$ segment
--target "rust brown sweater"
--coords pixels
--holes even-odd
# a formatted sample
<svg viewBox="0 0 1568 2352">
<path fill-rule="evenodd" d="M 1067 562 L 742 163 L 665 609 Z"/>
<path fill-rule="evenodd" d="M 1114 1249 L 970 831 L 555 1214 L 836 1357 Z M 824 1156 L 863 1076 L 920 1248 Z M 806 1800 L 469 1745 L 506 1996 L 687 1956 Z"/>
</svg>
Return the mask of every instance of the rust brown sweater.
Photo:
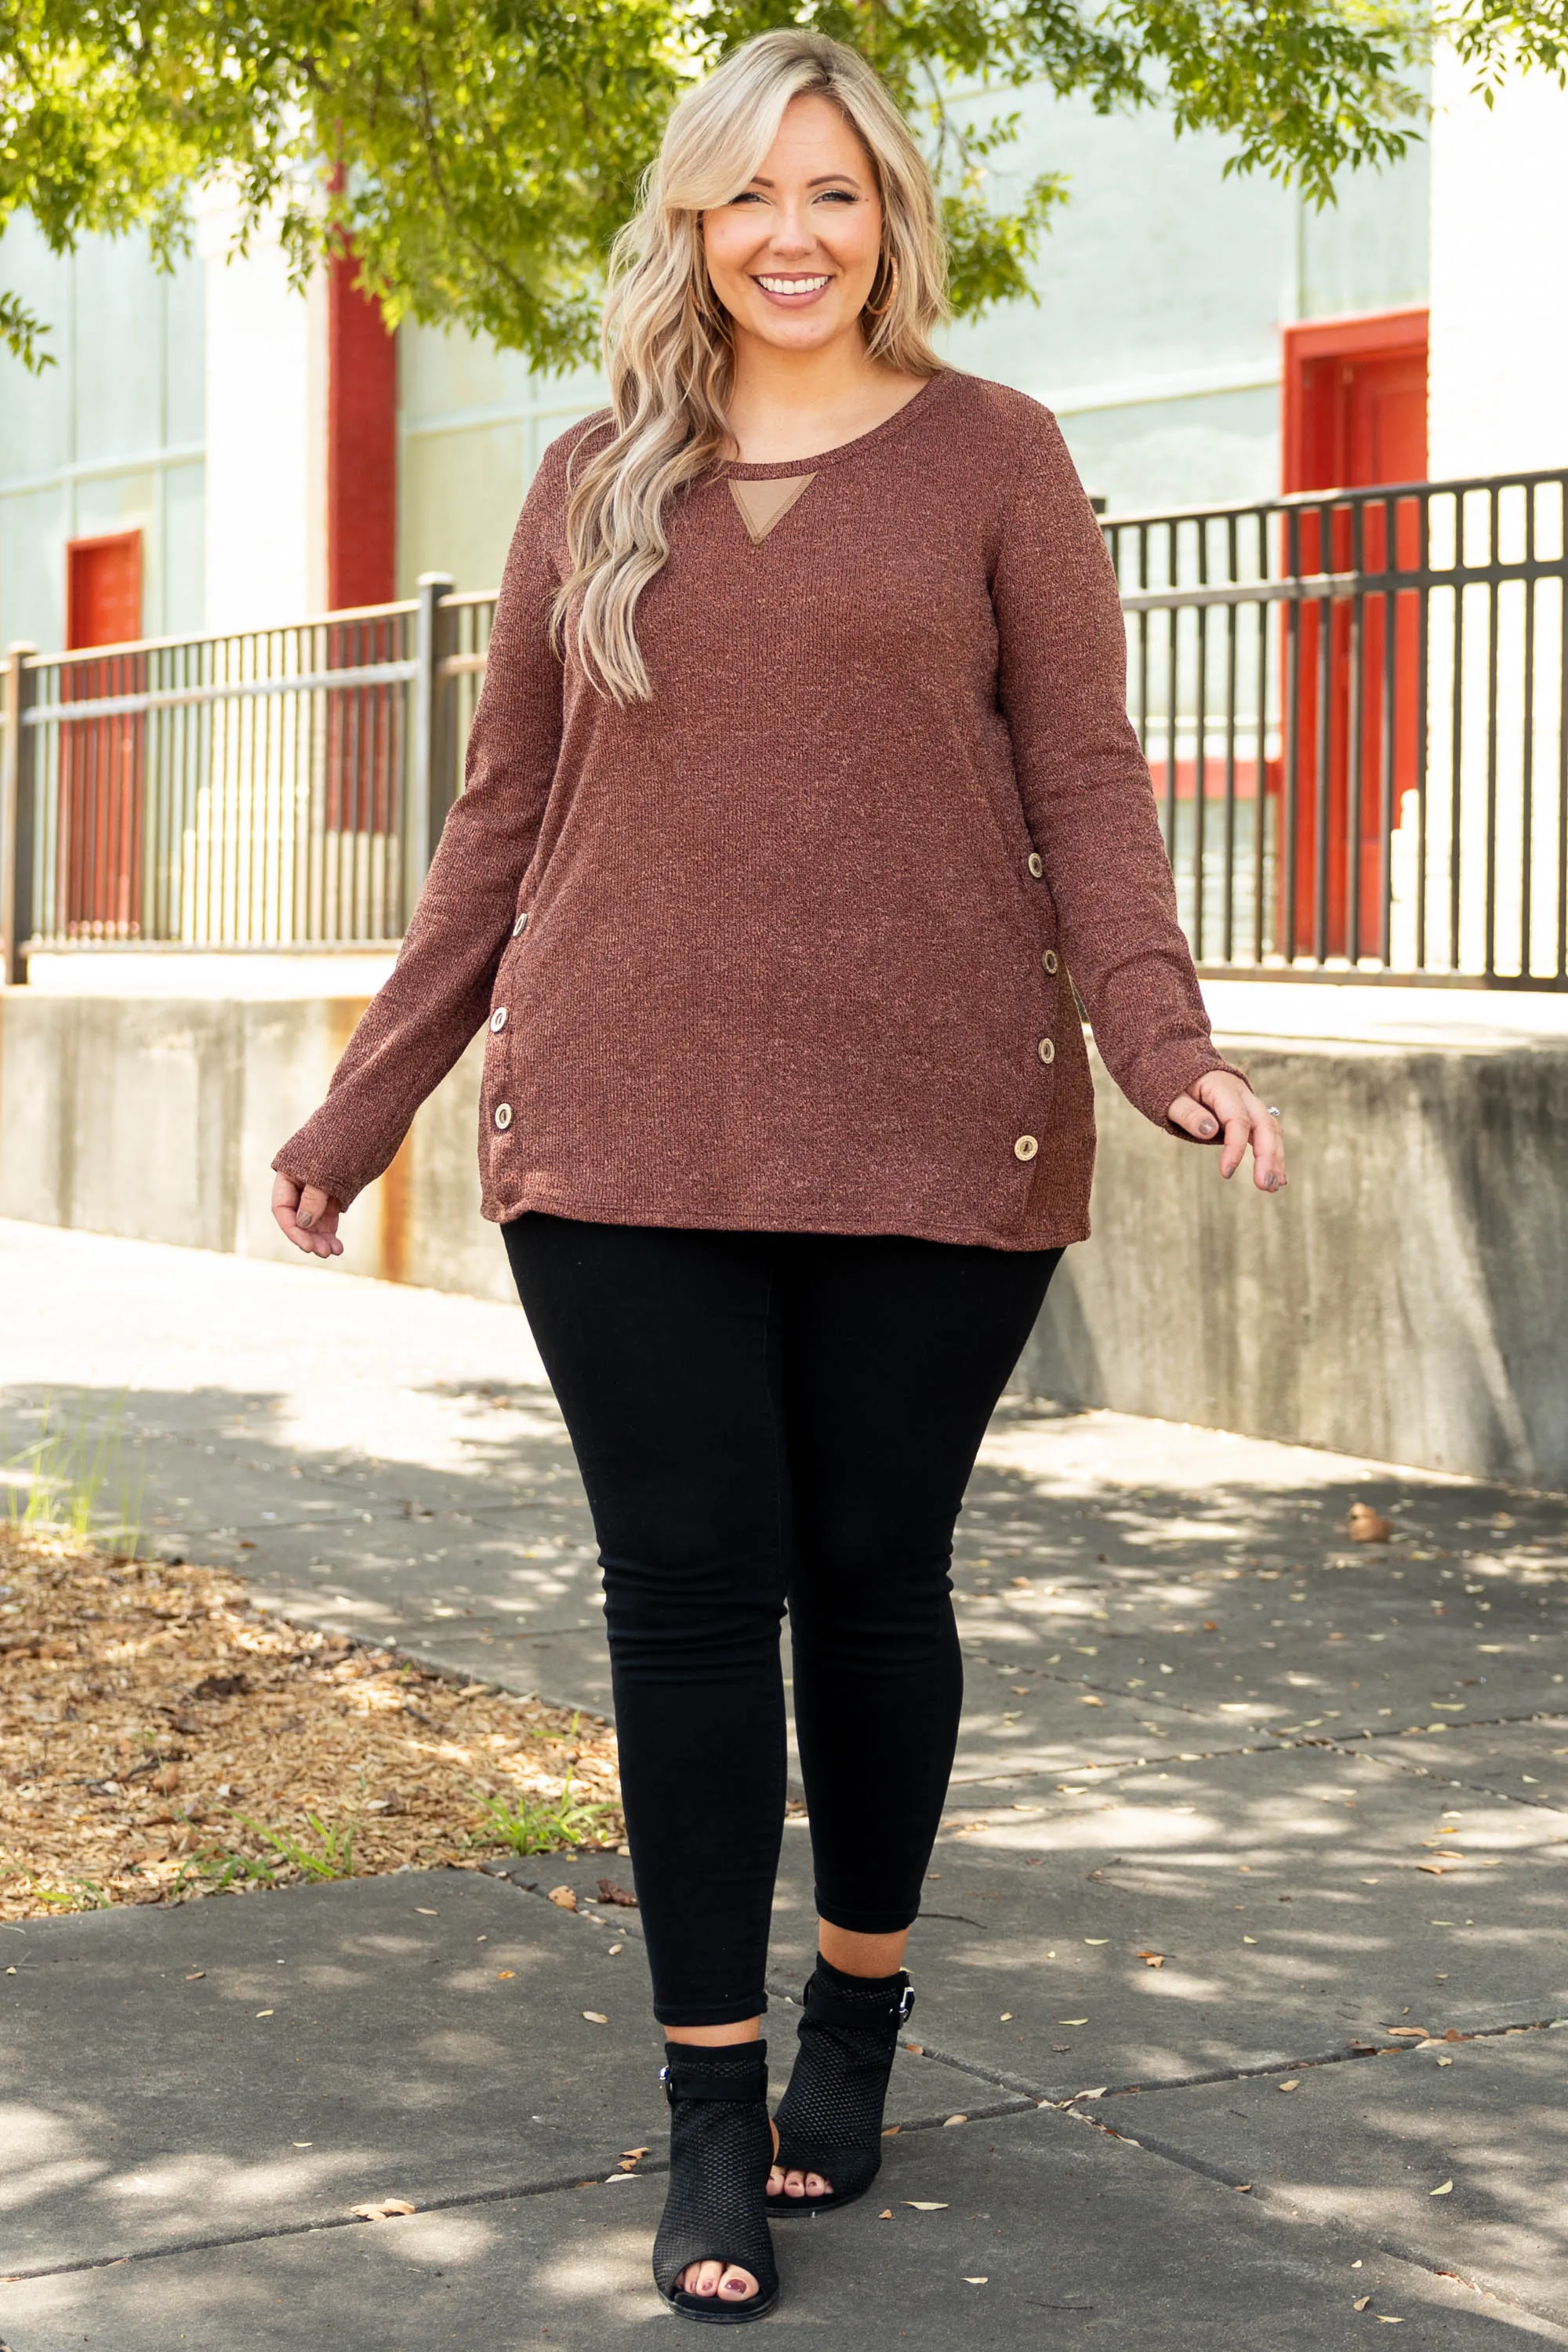
<svg viewBox="0 0 1568 2352">
<path fill-rule="evenodd" d="M 1069 966 L 1105 1061 L 1129 1098 L 1155 1122 L 1201 1073 L 1221 1067 L 1181 929 L 1145 766 L 1126 714 L 1124 626 L 1100 532 L 1050 414 L 1019 393 L 955 373 L 933 379 L 891 420 L 854 442 L 796 464 L 733 467 L 684 496 L 672 518 L 670 558 L 637 611 L 653 700 L 620 710 L 551 650 L 547 614 L 563 570 L 566 464 L 595 420 L 553 444 L 527 497 L 507 562 L 465 776 L 395 969 L 359 1024 L 323 1104 L 273 1163 L 346 1203 L 389 1163 L 417 1108 L 489 1018 L 479 1148 L 484 1215 L 501 1221 L 531 1209 L 610 1223 L 909 1234 L 1023 1250 L 1085 1235 L 1094 1150 L 1092 1087 Z M 730 483 L 810 480 L 762 541 L 754 542 Z"/>
</svg>

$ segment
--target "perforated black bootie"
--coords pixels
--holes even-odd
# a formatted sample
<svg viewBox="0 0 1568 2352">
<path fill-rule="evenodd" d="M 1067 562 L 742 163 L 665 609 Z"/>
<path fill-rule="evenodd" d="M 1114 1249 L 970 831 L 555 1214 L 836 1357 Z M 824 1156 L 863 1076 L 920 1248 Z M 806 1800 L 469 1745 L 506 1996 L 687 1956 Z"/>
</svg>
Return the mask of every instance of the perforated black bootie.
<svg viewBox="0 0 1568 2352">
<path fill-rule="evenodd" d="M 766 2042 L 759 2041 L 717 2047 L 667 2042 L 663 2079 L 670 2109 L 670 2176 L 666 2205 L 655 2242 L 653 2266 L 657 2287 L 668 2306 L 685 2318 L 711 2324 L 740 2324 L 759 2318 L 778 2302 L 778 2282 L 767 2222 L 766 2183 L 773 2153 L 767 2110 Z M 675 2281 L 689 2264 L 710 2260 L 743 2268 L 759 2283 L 756 2295 L 740 2302 L 697 2296 L 675 2288 Z"/>
<path fill-rule="evenodd" d="M 879 1979 L 857 1979 L 837 1969 L 818 1955 L 815 1972 L 805 1987 L 798 2051 L 789 2086 L 775 2117 L 780 2143 L 773 2162 L 780 2168 L 818 2173 L 830 2183 L 830 2191 L 816 2198 L 770 2195 L 765 2202 L 772 2218 L 836 2210 L 865 2195 L 880 2168 L 882 2116 L 900 2028 L 912 2011 L 914 1994 L 907 1971 Z"/>
</svg>

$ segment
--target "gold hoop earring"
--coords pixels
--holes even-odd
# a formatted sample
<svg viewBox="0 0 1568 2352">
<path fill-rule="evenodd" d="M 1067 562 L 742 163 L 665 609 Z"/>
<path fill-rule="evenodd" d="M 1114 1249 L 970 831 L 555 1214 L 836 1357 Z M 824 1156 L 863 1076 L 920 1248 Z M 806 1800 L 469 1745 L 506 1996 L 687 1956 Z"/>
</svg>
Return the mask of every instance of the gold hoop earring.
<svg viewBox="0 0 1568 2352">
<path fill-rule="evenodd" d="M 891 308 L 897 297 L 899 289 L 899 267 L 896 254 L 890 254 L 885 258 L 888 277 L 887 292 L 880 305 L 868 300 L 865 306 L 867 313 L 875 318 L 884 317 Z"/>
</svg>

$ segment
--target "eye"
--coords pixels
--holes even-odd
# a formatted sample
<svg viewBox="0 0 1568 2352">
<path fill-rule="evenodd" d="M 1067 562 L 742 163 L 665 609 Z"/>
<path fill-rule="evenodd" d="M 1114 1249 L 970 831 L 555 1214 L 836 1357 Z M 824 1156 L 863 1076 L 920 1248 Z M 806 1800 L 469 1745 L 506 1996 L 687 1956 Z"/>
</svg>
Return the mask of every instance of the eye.
<svg viewBox="0 0 1568 2352">
<path fill-rule="evenodd" d="M 854 205 L 861 200 L 855 192 L 847 189 L 835 189 L 823 192 L 821 200 L 844 205 Z"/>
<path fill-rule="evenodd" d="M 749 189 L 742 191 L 735 198 L 731 200 L 731 205 L 762 204 L 764 200 L 762 192 Z"/>
</svg>

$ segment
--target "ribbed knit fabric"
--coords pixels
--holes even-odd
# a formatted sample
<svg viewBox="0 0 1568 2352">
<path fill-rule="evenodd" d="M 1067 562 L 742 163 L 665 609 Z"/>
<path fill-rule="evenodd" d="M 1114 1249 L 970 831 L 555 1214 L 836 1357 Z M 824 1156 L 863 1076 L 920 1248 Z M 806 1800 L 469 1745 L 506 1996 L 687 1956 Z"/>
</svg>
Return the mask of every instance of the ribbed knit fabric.
<svg viewBox="0 0 1568 2352">
<path fill-rule="evenodd" d="M 794 464 L 731 467 L 685 494 L 669 519 L 670 557 L 637 611 L 653 700 L 620 710 L 551 648 L 548 613 L 563 572 L 568 462 L 602 417 L 552 445 L 528 495 L 506 565 L 465 775 L 395 970 L 361 1021 L 321 1108 L 273 1163 L 346 1203 L 390 1162 L 416 1111 L 489 1016 L 480 1118 L 483 1213 L 502 1222 L 531 1209 L 605 1223 L 910 1234 L 1011 1249 L 1056 1247 L 1085 1235 L 1093 1156 L 1092 1087 L 1069 966 L 1106 1064 L 1132 1102 L 1156 1123 L 1200 1074 L 1221 1067 L 1182 931 L 1145 766 L 1125 709 L 1125 629 L 1101 534 L 1050 414 L 1018 392 L 949 373 L 860 439 Z M 814 477 L 761 543 L 753 543 L 725 478 L 768 480 Z"/>
</svg>

